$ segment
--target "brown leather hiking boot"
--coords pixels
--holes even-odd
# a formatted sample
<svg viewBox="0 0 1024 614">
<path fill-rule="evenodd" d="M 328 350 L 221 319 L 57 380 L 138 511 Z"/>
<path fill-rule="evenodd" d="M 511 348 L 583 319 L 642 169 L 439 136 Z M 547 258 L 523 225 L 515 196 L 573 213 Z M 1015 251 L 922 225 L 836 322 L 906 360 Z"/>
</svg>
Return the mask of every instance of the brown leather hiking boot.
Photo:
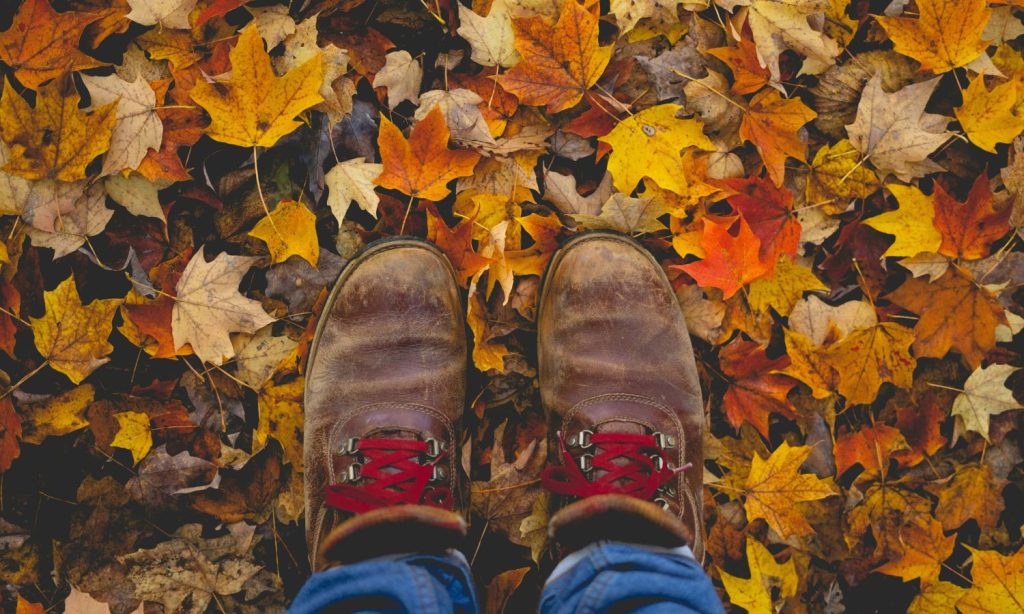
<svg viewBox="0 0 1024 614">
<path fill-rule="evenodd" d="M 305 380 L 305 482 L 307 539 L 313 570 L 390 553 L 437 550 L 455 545 L 465 534 L 463 481 L 459 472 L 457 434 L 464 403 L 466 372 L 466 344 L 463 312 L 453 269 L 443 254 L 426 242 L 405 238 L 374 244 L 348 263 L 327 299 L 310 351 Z"/>
<path fill-rule="evenodd" d="M 547 468 L 541 478 L 545 486 L 568 503 L 553 515 L 548 531 L 564 550 L 575 550 L 591 542 L 604 539 L 673 547 L 690 544 L 699 562 L 703 557 L 702 482 L 704 413 L 694 357 L 684 318 L 663 270 L 646 250 L 627 237 L 608 233 L 589 233 L 573 238 L 556 253 L 546 273 L 539 302 L 538 329 L 539 380 L 543 405 L 550 415 L 562 454 L 561 464 Z"/>
</svg>

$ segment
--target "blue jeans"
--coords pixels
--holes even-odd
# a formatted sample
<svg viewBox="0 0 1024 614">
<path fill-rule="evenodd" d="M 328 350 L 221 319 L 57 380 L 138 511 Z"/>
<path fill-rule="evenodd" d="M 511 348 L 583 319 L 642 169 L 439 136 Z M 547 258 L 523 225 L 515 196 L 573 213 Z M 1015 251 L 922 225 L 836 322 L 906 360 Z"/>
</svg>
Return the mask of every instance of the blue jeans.
<svg viewBox="0 0 1024 614">
<path fill-rule="evenodd" d="M 720 614 L 725 611 L 708 577 L 686 548 L 672 550 L 612 542 L 598 542 L 570 555 L 557 566 L 544 588 L 539 609 L 542 613 L 615 612 Z M 437 555 L 398 555 L 374 559 L 314 574 L 302 588 L 288 611 L 292 614 L 311 614 L 319 612 L 401 612 L 428 613 L 457 612 L 474 613 L 479 611 L 469 566 L 461 553 L 453 552 Z"/>
</svg>

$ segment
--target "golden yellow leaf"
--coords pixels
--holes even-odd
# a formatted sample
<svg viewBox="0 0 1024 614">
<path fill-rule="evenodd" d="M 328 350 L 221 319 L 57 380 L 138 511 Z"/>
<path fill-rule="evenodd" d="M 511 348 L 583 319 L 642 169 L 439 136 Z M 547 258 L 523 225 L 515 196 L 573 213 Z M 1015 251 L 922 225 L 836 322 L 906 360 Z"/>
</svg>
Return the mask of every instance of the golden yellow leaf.
<svg viewBox="0 0 1024 614">
<path fill-rule="evenodd" d="M 1002 492 L 1008 481 L 994 475 L 989 465 L 983 464 L 960 467 L 953 475 L 951 480 L 934 484 L 931 490 L 939 497 L 935 514 L 944 529 L 948 531 L 955 531 L 968 521 L 974 519 L 982 531 L 994 529 L 1005 506 Z"/>
<path fill-rule="evenodd" d="M 22 419 L 22 443 L 40 445 L 48 436 L 61 436 L 86 427 L 90 424 L 84 415 L 86 409 L 95 399 L 95 388 L 90 384 L 85 384 L 38 402 L 19 404 L 17 410 Z"/>
<path fill-rule="evenodd" d="M 110 446 L 130 450 L 135 464 L 139 463 L 149 452 L 153 444 L 152 431 L 149 416 L 143 412 L 128 411 L 113 414 L 119 425 L 119 429 Z"/>
<path fill-rule="evenodd" d="M 1024 117 L 1014 114 L 1018 99 L 1021 84 L 1015 81 L 1008 81 L 995 86 L 990 90 L 986 88 L 983 75 L 978 75 L 963 92 L 963 105 L 953 110 L 965 132 L 972 142 L 980 148 L 993 153 L 998 143 L 1009 143 L 1024 130 Z"/>
<path fill-rule="evenodd" d="M 875 17 L 894 43 L 896 51 L 920 62 L 922 69 L 940 73 L 969 64 L 985 51 L 988 44 L 982 35 L 991 13 L 986 6 L 986 0 L 916 0 L 918 18 L 900 17 Z"/>
<path fill-rule="evenodd" d="M 806 384 L 811 390 L 813 397 L 820 399 L 827 398 L 835 393 L 837 376 L 835 371 L 823 355 L 824 350 L 813 345 L 810 339 L 804 335 L 788 328 L 783 328 L 787 352 L 791 363 L 779 371 Z"/>
<path fill-rule="evenodd" d="M 485 373 L 490 370 L 504 371 L 504 358 L 509 352 L 506 346 L 490 341 L 487 337 L 488 332 L 484 315 L 484 306 L 476 294 L 470 297 L 467 312 L 467 322 L 473 335 L 473 342 L 472 359 L 476 368 Z"/>
<path fill-rule="evenodd" d="M 888 381 L 901 388 L 910 388 L 917 360 L 910 354 L 910 347 L 914 340 L 914 335 L 911 329 L 892 322 L 884 322 L 871 327 L 857 330 L 823 352 L 823 357 L 835 370 L 838 376 L 837 390 L 846 397 L 848 405 L 871 403 L 875 398 L 882 383 Z"/>
<path fill-rule="evenodd" d="M 746 542 L 746 555 L 751 577 L 747 579 L 737 577 L 718 569 L 721 580 L 732 605 L 744 608 L 752 614 L 778 611 L 784 600 L 797 594 L 798 579 L 793 558 L 780 565 L 765 546 L 748 535 Z M 777 588 L 777 598 L 773 598 L 773 589 Z"/>
<path fill-rule="evenodd" d="M 940 581 L 923 586 L 920 592 L 912 602 L 907 610 L 907 614 L 956 614 L 956 603 L 965 593 L 967 589 L 948 582 Z"/>
<path fill-rule="evenodd" d="M 777 263 L 773 276 L 754 280 L 748 288 L 748 299 L 750 307 L 756 312 L 767 313 L 770 307 L 782 316 L 788 316 L 798 301 L 803 298 L 804 293 L 810 291 L 828 291 L 827 287 L 816 277 L 811 269 L 792 260 L 787 256 L 781 255 Z"/>
<path fill-rule="evenodd" d="M 952 554 L 956 540 L 956 535 L 945 536 L 942 525 L 938 521 L 928 518 L 925 526 L 911 524 L 900 530 L 900 540 L 904 548 L 902 556 L 879 567 L 874 571 L 900 577 L 905 583 L 920 578 L 922 586 L 938 580 L 942 564 Z"/>
<path fill-rule="evenodd" d="M 915 256 L 920 253 L 932 253 L 937 252 L 942 243 L 942 235 L 934 225 L 935 209 L 932 195 L 925 196 L 918 188 L 911 185 L 890 184 L 885 187 L 895 197 L 899 205 L 897 209 L 866 219 L 864 223 L 884 233 L 893 235 L 895 239 L 882 256 Z"/>
<path fill-rule="evenodd" d="M 262 218 L 249 233 L 252 237 L 265 241 L 273 263 L 280 263 L 292 256 L 298 256 L 315 267 L 319 258 L 319 246 L 316 230 L 316 217 L 302 202 L 286 199 L 279 202 L 269 217 Z"/>
<path fill-rule="evenodd" d="M 956 604 L 963 614 L 988 614 L 1020 611 L 1024 606 L 1024 548 L 1017 550 L 1013 555 L 1003 555 L 996 551 L 975 549 L 965 545 L 972 555 L 973 563 L 971 569 L 972 585 Z"/>
<path fill-rule="evenodd" d="M 280 77 L 275 76 L 263 42 L 255 26 L 250 25 L 242 31 L 237 44 L 230 52 L 232 72 L 231 80 L 214 85 L 200 79 L 191 91 L 191 98 L 210 114 L 212 121 L 206 132 L 213 140 L 244 147 L 269 147 L 300 126 L 295 116 L 323 101 L 319 92 L 323 78 L 323 67 L 319 54 Z"/>
<path fill-rule="evenodd" d="M 78 181 L 86 178 L 85 168 L 90 162 L 109 148 L 111 136 L 116 120 L 116 101 L 86 113 L 79 109 L 80 97 L 74 87 L 57 81 L 39 88 L 35 108 L 31 108 L 6 80 L 0 102 L 0 135 L 9 147 L 8 163 L 3 167 L 3 171 L 31 180 L 54 179 L 66 182 Z"/>
<path fill-rule="evenodd" d="M 97 299 L 86 305 L 82 304 L 73 277 L 68 277 L 53 290 L 44 293 L 45 315 L 40 318 L 30 318 L 36 347 L 52 368 L 66 375 L 73 383 L 78 384 L 97 368 L 109 361 L 106 357 L 114 348 L 108 341 L 112 328 L 112 318 L 122 299 Z"/>
<path fill-rule="evenodd" d="M 866 198 L 877 190 L 880 186 L 877 176 L 872 170 L 862 163 L 859 153 L 846 138 L 832 145 L 825 144 L 817 152 L 810 166 L 806 190 L 806 199 L 809 206 L 821 206 L 824 211 L 831 214 L 838 214 L 845 210 L 852 200 Z"/>
<path fill-rule="evenodd" d="M 754 455 L 744 491 L 746 498 L 744 505 L 749 522 L 762 517 L 773 530 L 783 538 L 811 534 L 814 530 L 794 503 L 819 500 L 836 494 L 830 482 L 813 475 L 800 473 L 799 469 L 811 452 L 811 446 L 791 447 L 785 440 L 765 461 L 759 455 Z"/>
<path fill-rule="evenodd" d="M 260 391 L 258 396 L 259 422 L 253 436 L 253 447 L 254 453 L 264 447 L 271 436 L 279 442 L 282 448 L 284 462 L 291 464 L 297 472 L 303 471 L 303 425 L 304 421 L 303 404 L 304 378 L 300 377 L 282 384 L 269 384 Z"/>
<path fill-rule="evenodd" d="M 703 132 L 703 123 L 696 118 L 680 119 L 676 116 L 684 107 L 676 104 L 662 104 L 644 110 L 620 122 L 606 135 L 599 138 L 600 142 L 608 144 L 612 149 L 608 165 L 616 190 L 629 195 L 644 177 L 650 178 L 660 187 L 684 196 L 689 191 L 686 179 L 682 175 L 682 149 L 693 146 L 709 151 L 714 151 L 715 147 Z"/>
</svg>

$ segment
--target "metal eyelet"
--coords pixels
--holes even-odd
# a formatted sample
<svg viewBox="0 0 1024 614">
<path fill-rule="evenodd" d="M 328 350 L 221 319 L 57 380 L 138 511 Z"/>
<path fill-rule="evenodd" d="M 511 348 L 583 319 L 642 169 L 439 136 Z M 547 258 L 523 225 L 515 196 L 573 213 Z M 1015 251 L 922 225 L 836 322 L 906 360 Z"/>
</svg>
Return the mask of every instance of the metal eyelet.
<svg viewBox="0 0 1024 614">
<path fill-rule="evenodd" d="M 581 470 L 585 472 L 591 471 L 593 468 L 593 462 L 592 464 L 593 454 L 583 454 L 578 458 L 579 465 Z"/>
<path fill-rule="evenodd" d="M 359 480 L 361 476 L 361 471 L 362 463 L 354 463 L 348 467 L 347 472 L 347 481 L 351 481 L 353 482 Z"/>
<path fill-rule="evenodd" d="M 432 470 L 431 481 L 438 481 L 446 479 L 447 475 L 445 470 L 443 466 L 437 465 L 433 465 Z"/>
<path fill-rule="evenodd" d="M 592 440 L 593 432 L 585 429 L 580 431 L 577 435 L 572 436 L 569 441 L 569 446 L 577 446 L 583 449 L 586 449 L 592 446 Z"/>
<path fill-rule="evenodd" d="M 666 511 L 670 511 L 670 504 L 668 500 L 662 497 L 654 498 L 654 503 L 658 504 Z"/>
<path fill-rule="evenodd" d="M 444 443 L 434 438 L 428 438 L 425 442 L 427 447 L 426 454 L 429 458 L 436 458 L 445 448 Z"/>
<path fill-rule="evenodd" d="M 675 437 L 659 432 L 655 432 L 653 435 L 657 446 L 663 449 L 670 449 L 675 447 L 677 442 Z"/>
<path fill-rule="evenodd" d="M 648 456 L 652 461 L 655 471 L 661 471 L 665 466 L 665 462 L 663 457 L 657 454 L 653 454 Z"/>
<path fill-rule="evenodd" d="M 358 437 L 350 437 L 347 441 L 342 444 L 340 448 L 338 453 L 341 455 L 352 454 L 356 453 L 359 442 L 360 441 Z"/>
</svg>

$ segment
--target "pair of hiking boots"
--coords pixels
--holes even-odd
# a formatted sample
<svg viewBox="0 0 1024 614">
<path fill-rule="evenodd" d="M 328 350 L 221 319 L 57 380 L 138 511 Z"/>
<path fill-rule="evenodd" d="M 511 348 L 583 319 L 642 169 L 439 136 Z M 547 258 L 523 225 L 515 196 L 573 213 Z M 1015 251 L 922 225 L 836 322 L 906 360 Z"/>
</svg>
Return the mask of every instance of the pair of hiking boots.
<svg viewBox="0 0 1024 614">
<path fill-rule="evenodd" d="M 326 302 L 309 356 L 305 394 L 305 482 L 307 539 L 314 571 L 392 553 L 433 551 L 457 546 L 466 534 L 467 483 L 459 465 L 459 425 L 464 409 L 467 366 L 464 314 L 454 271 L 443 254 L 427 242 L 402 238 L 372 245 L 348 264 Z M 689 544 L 700 562 L 703 555 L 702 494 L 702 441 L 704 417 L 695 361 L 683 315 L 663 270 L 646 250 L 626 237 L 605 233 L 577 235 L 554 255 L 542 284 L 537 317 L 539 381 L 542 403 L 550 418 L 555 461 L 542 474 L 542 482 L 558 503 L 548 530 L 564 554 L 601 539 L 673 547 Z"/>
</svg>

